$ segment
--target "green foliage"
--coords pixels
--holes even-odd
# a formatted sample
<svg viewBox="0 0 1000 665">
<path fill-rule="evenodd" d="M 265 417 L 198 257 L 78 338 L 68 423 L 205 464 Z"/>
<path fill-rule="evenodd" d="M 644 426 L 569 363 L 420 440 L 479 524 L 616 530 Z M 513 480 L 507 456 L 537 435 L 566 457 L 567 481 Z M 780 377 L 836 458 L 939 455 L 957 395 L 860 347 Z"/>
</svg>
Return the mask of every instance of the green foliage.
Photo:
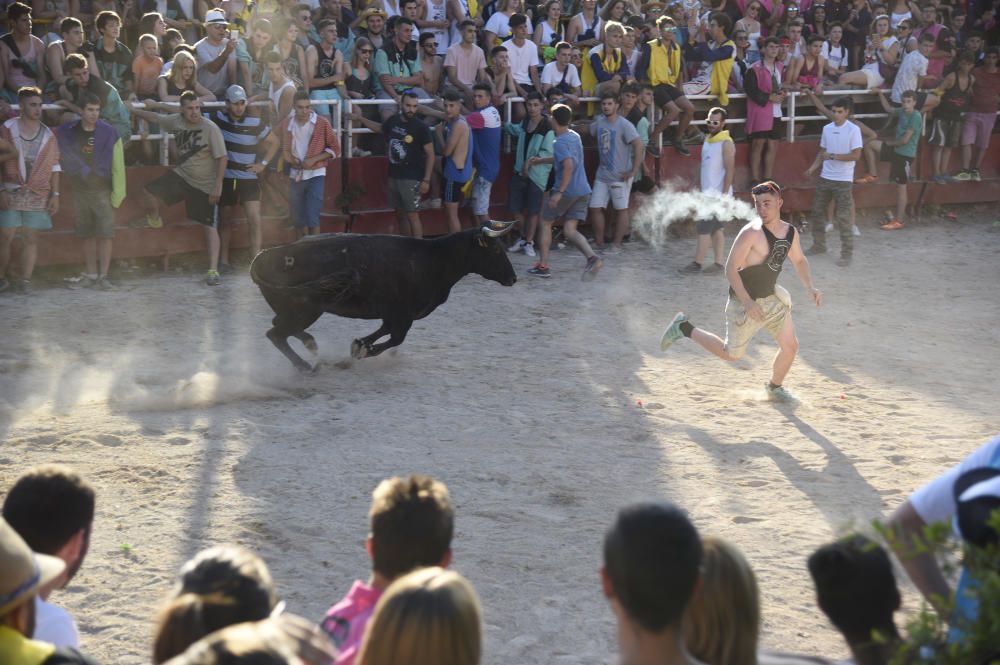
<svg viewBox="0 0 1000 665">
<path fill-rule="evenodd" d="M 925 527 L 922 538 L 910 544 L 911 555 L 932 554 L 947 579 L 954 579 L 958 566 L 956 562 L 961 558 L 962 566 L 967 569 L 974 583 L 979 604 L 979 611 L 975 621 L 959 623 L 956 627 L 963 631 L 964 639 L 954 643 L 948 643 L 949 621 L 955 604 L 953 598 L 935 600 L 935 604 L 942 609 L 940 614 L 925 602 L 917 616 L 906 624 L 903 639 L 891 661 L 891 665 L 1000 665 L 1000 547 L 992 545 L 985 548 L 963 547 L 953 538 L 950 524 L 939 523 Z M 875 522 L 875 528 L 891 548 L 897 552 L 901 552 L 899 536 L 881 524 Z M 990 525 L 1000 534 L 1000 509 L 992 514 Z"/>
</svg>

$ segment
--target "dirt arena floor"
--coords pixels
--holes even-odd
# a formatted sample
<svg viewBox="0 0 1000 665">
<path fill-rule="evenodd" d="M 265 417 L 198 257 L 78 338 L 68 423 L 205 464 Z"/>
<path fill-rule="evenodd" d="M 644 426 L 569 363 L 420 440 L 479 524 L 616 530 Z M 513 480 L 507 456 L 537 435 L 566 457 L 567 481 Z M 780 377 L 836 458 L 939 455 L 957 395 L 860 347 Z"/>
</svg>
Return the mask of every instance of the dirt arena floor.
<svg viewBox="0 0 1000 665">
<path fill-rule="evenodd" d="M 471 275 L 457 285 L 448 303 L 414 326 L 400 352 L 342 367 L 352 339 L 372 331 L 373 323 L 325 316 L 313 328 L 326 369 L 314 377 L 301 377 L 264 337 L 272 314 L 245 272 L 207 289 L 196 273 L 123 278 L 116 293 L 41 288 L 31 298 L 0 296 L 0 492 L 32 464 L 55 461 L 75 466 L 97 487 L 99 504 L 90 556 L 72 585 L 51 598 L 75 613 L 85 649 L 106 664 L 148 663 L 152 618 L 183 560 L 210 544 L 236 542 L 258 550 L 268 562 L 290 611 L 316 619 L 369 569 L 363 546 L 371 490 L 382 477 L 419 470 L 446 481 L 458 507 L 453 566 L 473 582 L 484 602 L 485 663 L 613 663 L 615 628 L 598 583 L 602 536 L 618 508 L 637 499 L 667 498 L 687 508 L 701 531 L 737 542 L 755 567 L 763 591 L 764 647 L 840 658 L 847 650 L 816 608 L 804 560 L 814 548 L 843 531 L 886 515 L 911 492 L 999 431 L 997 375 L 1000 343 L 1000 229 L 985 212 L 978 221 L 936 222 L 890 234 L 864 224 L 851 269 L 836 268 L 833 255 L 811 261 L 826 303 L 817 311 L 788 267 L 780 280 L 792 292 L 801 351 L 786 383 L 804 402 L 796 408 L 768 403 L 762 393 L 775 347 L 764 333 L 741 364 L 729 367 L 684 339 L 662 354 L 657 343 L 664 324 L 681 308 L 698 324 L 721 332 L 726 289 L 724 277 L 681 277 L 675 272 L 693 256 L 694 239 L 674 240 L 657 249 L 632 243 L 624 254 L 609 257 L 596 282 L 580 282 L 583 259 L 574 251 L 556 252 L 550 281 L 524 275 L 532 260 L 513 256 L 520 281 L 510 289 Z M 911 589 L 904 602 L 911 612 L 918 604 Z"/>
</svg>

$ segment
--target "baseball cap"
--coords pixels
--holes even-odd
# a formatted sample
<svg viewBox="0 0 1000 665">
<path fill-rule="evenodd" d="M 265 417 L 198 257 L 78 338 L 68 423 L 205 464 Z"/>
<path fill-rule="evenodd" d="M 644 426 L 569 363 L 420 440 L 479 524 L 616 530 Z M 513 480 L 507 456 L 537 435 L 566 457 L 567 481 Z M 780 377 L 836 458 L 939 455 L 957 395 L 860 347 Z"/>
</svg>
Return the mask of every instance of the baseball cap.
<svg viewBox="0 0 1000 665">
<path fill-rule="evenodd" d="M 228 21 L 223 10 L 216 8 L 210 10 L 206 13 L 205 20 L 205 24 L 214 23 L 223 23 L 228 25 Z"/>
<path fill-rule="evenodd" d="M 234 102 L 247 101 L 248 99 L 247 95 L 243 87 L 237 84 L 233 84 L 227 88 L 225 95 L 225 99 L 230 102 Z"/>
<path fill-rule="evenodd" d="M 953 489 L 957 507 L 954 523 L 956 532 L 966 542 L 975 546 L 982 547 L 1000 542 L 1000 534 L 990 526 L 990 521 L 993 513 L 1000 509 L 1000 469 L 985 467 L 970 470 L 962 474 L 955 482 Z"/>
<path fill-rule="evenodd" d="M 65 563 L 56 557 L 33 552 L 17 532 L 4 519 L 0 517 L 0 617 L 36 594 L 39 588 L 49 583 L 64 571 Z"/>
</svg>

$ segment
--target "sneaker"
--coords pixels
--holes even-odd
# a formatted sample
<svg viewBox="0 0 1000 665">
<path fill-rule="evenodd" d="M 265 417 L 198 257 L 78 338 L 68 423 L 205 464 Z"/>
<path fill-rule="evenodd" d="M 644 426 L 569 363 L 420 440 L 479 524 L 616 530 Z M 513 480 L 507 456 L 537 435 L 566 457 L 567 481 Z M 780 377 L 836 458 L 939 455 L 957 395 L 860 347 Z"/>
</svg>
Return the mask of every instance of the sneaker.
<svg viewBox="0 0 1000 665">
<path fill-rule="evenodd" d="M 207 285 L 212 286 L 219 285 L 221 281 L 219 272 L 216 270 L 208 270 L 205 281 Z"/>
<path fill-rule="evenodd" d="M 665 351 L 676 341 L 683 337 L 680 327 L 680 324 L 688 320 L 688 317 L 682 312 L 678 312 L 672 320 L 661 336 L 660 345 L 661 351 Z"/>
<path fill-rule="evenodd" d="M 605 246 L 602 253 L 605 255 L 615 255 L 620 254 L 624 251 L 623 247 L 610 244 Z"/>
<path fill-rule="evenodd" d="M 10 282 L 5 278 L 0 277 L 0 293 L 7 291 L 10 287 Z"/>
<path fill-rule="evenodd" d="M 861 233 L 860 230 L 857 225 L 852 225 L 852 235 L 855 237 L 860 237 Z"/>
<path fill-rule="evenodd" d="M 525 240 L 519 238 L 515 243 L 508 247 L 507 251 L 511 253 L 517 253 L 523 251 L 527 244 Z"/>
<path fill-rule="evenodd" d="M 528 270 L 527 272 L 532 275 L 543 278 L 547 278 L 551 277 L 551 268 L 537 264 Z"/>
<path fill-rule="evenodd" d="M 32 290 L 30 280 L 23 279 L 16 282 L 16 289 L 18 293 L 25 295 L 29 295 Z"/>
<path fill-rule="evenodd" d="M 684 157 L 689 157 L 691 154 L 690 150 L 687 147 L 682 140 L 675 140 L 673 144 L 675 148 L 680 155 Z"/>
<path fill-rule="evenodd" d="M 827 223 L 824 228 L 825 232 L 829 233 L 833 231 L 835 226 L 831 223 Z"/>
<path fill-rule="evenodd" d="M 537 256 L 536 250 L 535 250 L 533 242 L 527 242 L 524 246 L 524 253 L 528 256 L 533 258 Z"/>
<path fill-rule="evenodd" d="M 827 250 L 825 246 L 821 246 L 813 243 L 813 245 L 804 251 L 805 255 L 810 256 L 821 255 L 826 254 Z"/>
<path fill-rule="evenodd" d="M 220 275 L 230 274 L 234 272 L 234 269 L 231 264 L 225 263 L 220 263 L 218 269 Z"/>
<path fill-rule="evenodd" d="M 855 179 L 855 184 L 870 184 L 874 183 L 878 181 L 878 177 L 873 174 L 868 174 L 859 178 Z"/>
<path fill-rule="evenodd" d="M 971 171 L 966 169 L 961 169 L 953 178 L 957 181 L 971 181 L 973 177 Z"/>
<path fill-rule="evenodd" d="M 585 281 L 589 281 L 596 277 L 597 274 L 603 265 L 602 259 L 595 255 L 587 259 L 586 265 L 582 274 L 581 279 Z"/>
<path fill-rule="evenodd" d="M 704 275 L 713 275 L 723 273 L 725 270 L 725 266 L 722 264 L 716 262 L 709 266 L 705 268 L 700 272 Z"/>
<path fill-rule="evenodd" d="M 702 266 L 697 262 L 692 261 L 692 262 L 683 268 L 678 269 L 678 273 L 684 275 L 701 274 L 702 270 Z"/>
<path fill-rule="evenodd" d="M 115 289 L 114 285 L 106 276 L 98 278 L 96 285 L 96 288 L 103 291 L 111 291 Z"/>
<path fill-rule="evenodd" d="M 782 386 L 777 386 L 772 388 L 770 383 L 765 383 L 765 390 L 768 400 L 783 403 L 798 403 L 799 399 L 792 393 Z"/>
<path fill-rule="evenodd" d="M 852 257 L 848 255 L 843 255 L 836 261 L 836 265 L 840 267 L 849 267 L 852 262 Z"/>
<path fill-rule="evenodd" d="M 981 182 L 981 176 L 979 168 L 975 168 L 971 170 L 971 177 L 972 181 L 977 182 Z"/>
<path fill-rule="evenodd" d="M 68 289 L 75 290 L 86 288 L 91 288 L 96 284 L 97 280 L 82 273 L 79 275 L 74 277 L 64 278 L 63 282 Z"/>
<path fill-rule="evenodd" d="M 905 227 L 904 223 L 897 219 L 893 219 L 885 224 L 881 224 L 881 229 L 889 231 L 893 230 L 897 230 L 901 229 Z"/>
</svg>

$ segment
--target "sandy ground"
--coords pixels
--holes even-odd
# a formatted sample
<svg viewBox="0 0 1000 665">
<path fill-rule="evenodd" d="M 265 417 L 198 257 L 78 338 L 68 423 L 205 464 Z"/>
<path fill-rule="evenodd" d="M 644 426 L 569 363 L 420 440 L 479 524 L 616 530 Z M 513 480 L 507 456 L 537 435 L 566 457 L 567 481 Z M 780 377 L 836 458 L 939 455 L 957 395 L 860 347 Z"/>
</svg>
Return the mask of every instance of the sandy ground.
<svg viewBox="0 0 1000 665">
<path fill-rule="evenodd" d="M 722 277 L 681 278 L 674 270 L 690 261 L 694 241 L 677 239 L 660 248 L 632 245 L 589 284 L 578 280 L 583 261 L 574 251 L 557 252 L 551 281 L 524 276 L 531 259 L 513 257 L 521 279 L 512 289 L 472 276 L 459 283 L 445 306 L 414 326 L 400 352 L 337 369 L 353 338 L 371 331 L 372 323 L 324 316 L 313 328 L 327 368 L 316 377 L 300 377 L 263 336 L 272 314 L 245 273 L 207 289 L 193 273 L 124 280 L 116 293 L 41 290 L 29 299 L 6 295 L 0 304 L 0 491 L 31 464 L 56 460 L 76 467 L 98 488 L 99 506 L 91 554 L 72 586 L 52 597 L 79 617 L 85 649 L 106 663 L 147 663 L 152 617 L 183 560 L 210 543 L 236 542 L 258 549 L 269 564 L 290 610 L 316 619 L 369 569 L 363 547 L 370 492 L 381 477 L 417 470 L 446 480 L 457 506 L 454 566 L 473 581 L 484 602 L 487 663 L 613 663 L 615 629 L 598 584 L 601 538 L 619 506 L 635 500 L 664 496 L 688 508 L 702 533 L 720 535 L 740 544 L 758 573 L 764 599 L 764 646 L 830 656 L 845 655 L 840 641 L 815 608 L 804 559 L 812 549 L 843 530 L 887 514 L 911 491 L 1000 430 L 996 376 L 1000 340 L 1000 230 L 986 221 L 919 227 L 892 235 L 864 225 L 853 268 L 840 269 L 826 256 L 812 262 L 827 303 L 819 310 L 810 305 L 790 268 L 781 278 L 794 297 L 801 352 L 787 382 L 804 400 L 798 408 L 771 405 L 761 395 L 775 346 L 764 334 L 736 369 L 709 356 L 684 339 L 663 355 L 656 345 L 664 323 L 682 307 L 696 323 L 718 331 L 723 323 L 725 285 Z"/>
</svg>

